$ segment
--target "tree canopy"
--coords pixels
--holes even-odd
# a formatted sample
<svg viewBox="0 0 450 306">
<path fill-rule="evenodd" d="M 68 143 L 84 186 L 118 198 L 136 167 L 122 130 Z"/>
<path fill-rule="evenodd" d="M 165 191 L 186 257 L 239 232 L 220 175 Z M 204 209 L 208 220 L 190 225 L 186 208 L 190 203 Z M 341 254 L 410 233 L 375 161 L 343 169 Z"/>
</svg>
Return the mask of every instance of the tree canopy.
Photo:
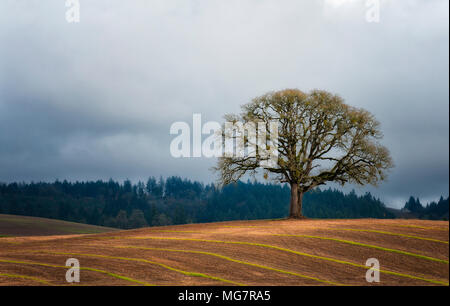
<svg viewBox="0 0 450 306">
<path fill-rule="evenodd" d="M 337 95 L 321 90 L 314 90 L 308 93 L 295 89 L 287 89 L 281 91 L 271 92 L 256 98 L 242 107 L 242 113 L 238 115 L 226 115 L 225 119 L 245 124 L 251 122 L 264 123 L 267 131 L 277 133 L 276 139 L 266 144 L 265 149 L 272 153 L 276 149 L 277 161 L 275 165 L 268 166 L 260 163 L 269 157 L 257 146 L 256 154 L 251 155 L 239 154 L 221 157 L 215 169 L 220 172 L 220 181 L 224 184 L 235 182 L 248 173 L 254 175 L 262 168 L 265 178 L 270 176 L 277 181 L 290 183 L 291 189 L 291 200 L 290 217 L 302 217 L 302 200 L 303 194 L 314 188 L 330 182 L 337 182 L 342 185 L 349 183 L 375 185 L 386 179 L 387 171 L 394 166 L 388 150 L 378 142 L 382 137 L 379 122 L 366 110 L 349 106 Z M 250 146 L 253 138 L 246 136 L 244 140 L 244 150 Z M 277 131 L 270 131 L 270 122 L 277 122 Z"/>
</svg>

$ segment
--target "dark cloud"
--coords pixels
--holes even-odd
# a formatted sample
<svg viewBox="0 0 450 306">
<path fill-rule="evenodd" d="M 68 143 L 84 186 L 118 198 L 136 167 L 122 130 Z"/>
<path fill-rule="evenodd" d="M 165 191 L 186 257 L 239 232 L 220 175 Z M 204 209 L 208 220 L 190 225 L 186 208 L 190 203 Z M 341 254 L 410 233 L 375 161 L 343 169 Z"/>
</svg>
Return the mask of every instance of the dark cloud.
<svg viewBox="0 0 450 306">
<path fill-rule="evenodd" d="M 365 8 L 363 1 L 343 0 L 303 1 L 246 0 L 222 1 L 154 0 L 150 1 L 81 1 L 81 23 L 66 24 L 64 1 L 7 1 L 0 2 L 0 181 L 71 179 L 144 179 L 149 175 L 178 175 L 209 182 L 215 179 L 210 169 L 215 160 L 197 159 L 173 159 L 169 153 L 169 126 L 176 121 L 192 121 L 192 113 L 201 113 L 204 121 L 221 120 L 223 114 L 238 111 L 240 105 L 270 90 L 295 87 L 305 90 L 323 88 L 340 94 L 349 104 L 368 109 L 380 120 L 385 137 L 383 142 L 390 148 L 396 165 L 387 182 L 376 188 L 357 188 L 361 192 L 369 190 L 390 204 L 399 206 L 410 194 L 431 200 L 448 193 L 449 176 L 448 15 L 448 0 L 406 1 L 383 0 L 379 24 L 367 23 L 364 18 Z"/>
</svg>

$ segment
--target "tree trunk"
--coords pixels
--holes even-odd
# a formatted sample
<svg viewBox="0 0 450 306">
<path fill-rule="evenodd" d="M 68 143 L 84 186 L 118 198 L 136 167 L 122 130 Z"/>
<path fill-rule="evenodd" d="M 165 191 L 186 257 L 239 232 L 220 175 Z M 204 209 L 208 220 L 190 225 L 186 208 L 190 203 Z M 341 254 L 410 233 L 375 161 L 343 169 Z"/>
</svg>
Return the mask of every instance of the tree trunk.
<svg viewBox="0 0 450 306">
<path fill-rule="evenodd" d="M 302 213 L 302 206 L 303 196 L 303 192 L 300 192 L 299 190 L 298 196 L 297 213 L 297 218 L 304 218 L 303 214 Z"/>
<path fill-rule="evenodd" d="M 296 214 L 298 210 L 297 206 L 298 204 L 298 184 L 296 183 L 291 183 L 291 191 L 290 206 L 290 210 L 289 217 L 292 218 L 296 218 Z"/>
<path fill-rule="evenodd" d="M 291 186 L 291 190 L 290 209 L 289 218 L 293 218 L 298 219 L 303 218 L 302 211 L 302 203 L 303 193 L 299 191 L 298 184 L 292 182 Z"/>
</svg>

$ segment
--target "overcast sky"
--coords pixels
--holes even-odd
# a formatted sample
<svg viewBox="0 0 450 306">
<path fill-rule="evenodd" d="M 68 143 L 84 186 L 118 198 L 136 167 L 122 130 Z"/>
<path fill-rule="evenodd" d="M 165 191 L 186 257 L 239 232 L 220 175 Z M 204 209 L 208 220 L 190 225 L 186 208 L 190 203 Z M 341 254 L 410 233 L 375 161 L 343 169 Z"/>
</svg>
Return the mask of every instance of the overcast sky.
<svg viewBox="0 0 450 306">
<path fill-rule="evenodd" d="M 356 188 L 359 193 L 368 189 L 391 206 L 401 206 L 411 194 L 429 202 L 449 193 L 449 0 L 381 0 L 380 23 L 366 22 L 366 0 L 80 0 L 80 23 L 67 23 L 65 0 L 1 0 L 0 5 L 0 182 L 32 181 L 115 179 L 145 180 L 149 176 L 177 175 L 205 182 L 215 181 L 215 174 L 210 171 L 215 159 L 175 159 L 170 155 L 169 145 L 174 136 L 169 134 L 170 125 L 176 121 L 186 121 L 192 126 L 192 113 L 201 113 L 203 121 L 221 121 L 224 113 L 235 113 L 252 98 L 273 90 L 296 88 L 306 91 L 317 88 L 337 93 L 350 105 L 364 108 L 373 113 L 381 123 L 385 145 L 390 149 L 396 166 L 389 175 L 389 180 L 377 188 Z"/>
</svg>

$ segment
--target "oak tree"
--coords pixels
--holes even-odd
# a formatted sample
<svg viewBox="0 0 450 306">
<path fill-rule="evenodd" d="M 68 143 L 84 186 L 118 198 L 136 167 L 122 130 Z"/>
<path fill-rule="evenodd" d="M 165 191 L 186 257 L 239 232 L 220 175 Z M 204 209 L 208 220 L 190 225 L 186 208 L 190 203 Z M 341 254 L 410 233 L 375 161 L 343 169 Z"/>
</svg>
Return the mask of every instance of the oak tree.
<svg viewBox="0 0 450 306">
<path fill-rule="evenodd" d="M 352 183 L 361 185 L 370 184 L 375 185 L 386 179 L 386 173 L 394 166 L 388 150 L 378 142 L 382 137 L 379 123 L 372 114 L 365 110 L 347 105 L 340 96 L 321 90 L 313 90 L 307 93 L 294 88 L 272 92 L 256 98 L 242 107 L 242 113 L 238 115 L 227 115 L 225 118 L 234 122 L 239 121 L 244 124 L 252 122 L 266 125 L 269 130 L 269 122 L 277 122 L 278 137 L 264 149 L 277 151 L 278 155 L 275 164 L 260 163 L 267 157 L 258 146 L 255 154 L 227 155 L 220 157 L 215 168 L 220 174 L 220 183 L 225 184 L 236 182 L 246 174 L 256 175 L 262 169 L 265 178 L 271 177 L 282 183 L 288 183 L 291 187 L 290 210 L 289 217 L 294 218 L 302 218 L 302 201 L 304 193 L 318 186 L 331 182 L 336 182 L 342 185 Z M 247 148 L 253 138 L 247 135 L 243 143 Z"/>
</svg>

